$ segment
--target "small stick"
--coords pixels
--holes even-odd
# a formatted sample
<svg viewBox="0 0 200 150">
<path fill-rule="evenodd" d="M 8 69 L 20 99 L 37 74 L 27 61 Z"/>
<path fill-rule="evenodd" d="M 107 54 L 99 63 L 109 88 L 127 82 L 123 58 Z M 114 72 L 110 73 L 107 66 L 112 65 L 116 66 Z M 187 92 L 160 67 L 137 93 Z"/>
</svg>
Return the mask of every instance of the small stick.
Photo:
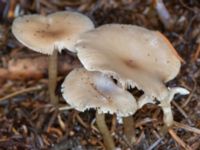
<svg viewBox="0 0 200 150">
<path fill-rule="evenodd" d="M 96 121 L 96 119 L 93 119 L 90 124 L 92 131 L 93 133 L 93 131 L 97 133 L 99 133 L 99 129 L 98 131 L 97 126 L 96 128 L 94 124 Z"/>
<path fill-rule="evenodd" d="M 147 117 L 148 118 L 145 118 L 137 122 L 136 122 L 135 126 L 136 128 L 146 124 L 149 123 L 153 123 L 159 120 L 156 119 Z"/>
<path fill-rule="evenodd" d="M 194 82 L 194 86 L 191 93 L 190 94 L 186 100 L 182 105 L 181 107 L 183 108 L 187 106 L 187 105 L 190 101 L 193 96 L 195 91 L 196 91 L 197 84 L 195 80 Z"/>
<path fill-rule="evenodd" d="M 191 120 L 189 118 L 185 111 L 174 101 L 172 101 L 172 103 L 179 111 L 186 119 L 189 124 L 192 125 L 193 124 Z"/>
<path fill-rule="evenodd" d="M 48 122 L 45 122 L 45 126 L 44 131 L 48 131 L 49 129 L 50 128 L 51 128 L 53 124 L 59 113 L 59 110 L 58 109 L 54 109 L 56 110 L 52 113 L 54 114 L 51 114 L 51 117 Z"/>
<path fill-rule="evenodd" d="M 75 117 L 82 126 L 87 129 L 89 128 L 89 125 L 85 123 L 79 115 L 77 112 L 75 115 Z"/>
<path fill-rule="evenodd" d="M 184 7 L 190 11 L 191 11 L 195 13 L 195 10 L 184 3 L 183 0 L 179 0 L 180 4 Z"/>
<path fill-rule="evenodd" d="M 187 125 L 180 123 L 179 123 L 175 121 L 174 120 L 174 125 L 180 128 L 182 128 L 189 131 L 193 132 L 200 135 L 200 129 L 193 127 L 191 127 Z"/>
<path fill-rule="evenodd" d="M 109 130 L 108 129 L 108 128 L 105 121 L 105 115 L 103 114 L 99 114 L 97 111 L 96 114 L 96 121 L 98 128 L 100 131 L 103 137 L 104 142 L 106 149 L 107 150 L 114 150 L 115 148 L 114 142 Z"/>
<path fill-rule="evenodd" d="M 174 129 L 169 128 L 168 131 L 174 140 L 185 149 L 188 150 L 192 150 L 192 148 L 180 139 L 173 130 Z"/>
<path fill-rule="evenodd" d="M 142 140 L 143 139 L 145 138 L 144 130 L 142 129 L 141 133 L 137 139 L 135 145 L 138 145 Z"/>
<path fill-rule="evenodd" d="M 5 100 L 10 99 L 19 95 L 31 92 L 40 90 L 44 88 L 44 87 L 40 85 L 36 85 L 38 86 L 31 87 L 24 89 L 23 89 L 19 91 L 17 91 L 8 95 L 7 95 L 4 97 L 0 98 L 0 101 L 4 101 Z"/>
<path fill-rule="evenodd" d="M 152 132 L 154 136 L 158 139 L 162 139 L 161 138 L 163 139 L 155 129 L 153 129 Z M 161 144 L 164 144 L 164 142 L 165 141 L 161 140 Z"/>
<path fill-rule="evenodd" d="M 147 150 L 153 150 L 163 139 L 164 138 L 160 138 L 154 142 Z"/>
<path fill-rule="evenodd" d="M 173 25 L 173 21 L 170 14 L 169 13 L 163 2 L 163 0 L 154 0 L 153 3 L 154 1 L 154 6 L 158 14 L 159 18 L 165 27 L 165 28 L 170 29 L 171 29 Z"/>
<path fill-rule="evenodd" d="M 65 106 L 60 106 L 58 109 L 60 110 L 58 111 L 62 111 L 74 109 L 72 106 L 67 105 Z"/>
<path fill-rule="evenodd" d="M 59 125 L 61 128 L 64 133 L 66 131 L 66 127 L 65 123 L 62 119 L 60 113 L 57 115 L 57 117 Z"/>
</svg>

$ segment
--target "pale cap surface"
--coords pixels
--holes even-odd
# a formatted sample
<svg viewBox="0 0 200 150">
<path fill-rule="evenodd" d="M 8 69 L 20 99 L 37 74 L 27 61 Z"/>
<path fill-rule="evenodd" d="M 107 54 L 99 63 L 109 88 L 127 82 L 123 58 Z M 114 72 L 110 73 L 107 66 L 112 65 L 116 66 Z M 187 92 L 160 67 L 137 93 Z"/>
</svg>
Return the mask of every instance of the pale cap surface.
<svg viewBox="0 0 200 150">
<path fill-rule="evenodd" d="M 60 51 L 64 48 L 66 48 L 71 51 L 75 52 L 74 46 L 77 39 L 80 35 L 82 33 L 86 31 L 94 28 L 94 26 L 91 20 L 86 16 L 76 12 L 60 11 L 62 12 L 58 12 L 48 15 L 49 16 L 35 15 L 26 15 L 15 19 L 12 26 L 12 31 L 15 37 L 23 44 L 32 50 L 46 54 L 52 54 L 54 49 L 56 49 Z"/>
<path fill-rule="evenodd" d="M 83 111 L 92 108 L 96 109 L 100 113 L 108 113 L 112 114 L 115 113 L 119 116 L 128 116 L 134 114 L 137 109 L 137 106 L 135 98 L 127 91 L 124 90 L 116 85 L 112 80 L 112 79 L 107 76 L 106 76 L 99 72 L 90 72 L 82 68 L 78 68 L 80 69 L 76 69 L 69 73 L 69 74 L 65 79 L 62 85 L 62 93 L 64 98 L 67 102 L 69 104 L 76 109 L 80 111 Z"/>
<path fill-rule="evenodd" d="M 179 56 L 170 43 L 162 34 L 156 31 L 152 31 L 144 28 L 133 25 L 107 24 L 109 25 L 104 25 L 85 33 L 82 35 L 75 46 L 77 50 L 79 59 L 87 70 L 92 71 L 99 71 L 112 76 L 118 80 L 124 87 L 131 85 L 132 87 L 136 87 L 143 90 L 146 95 L 157 97 L 159 99 L 161 99 L 167 95 L 167 89 L 163 83 L 175 78 L 178 73 L 181 65 Z"/>
</svg>

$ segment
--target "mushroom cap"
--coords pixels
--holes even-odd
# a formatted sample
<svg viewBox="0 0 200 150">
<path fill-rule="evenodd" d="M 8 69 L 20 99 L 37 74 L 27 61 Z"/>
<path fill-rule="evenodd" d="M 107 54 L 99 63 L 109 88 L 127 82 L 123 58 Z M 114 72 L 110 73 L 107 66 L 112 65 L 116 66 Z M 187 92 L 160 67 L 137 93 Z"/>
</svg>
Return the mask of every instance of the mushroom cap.
<svg viewBox="0 0 200 150">
<path fill-rule="evenodd" d="M 111 114 L 115 113 L 119 116 L 125 116 L 132 115 L 137 110 L 137 106 L 135 98 L 127 91 L 124 90 L 116 85 L 111 78 L 108 77 L 99 72 L 90 72 L 82 68 L 77 68 L 79 69 L 75 69 L 71 72 L 69 74 L 65 79 L 62 85 L 62 93 L 64 98 L 71 106 L 80 111 L 84 111 L 87 109 L 92 108 L 97 109 L 99 113 L 105 113 L 109 112 Z"/>
<path fill-rule="evenodd" d="M 49 15 L 48 16 L 36 15 L 26 15 L 15 19 L 12 26 L 12 31 L 15 37 L 23 44 L 32 50 L 46 54 L 52 54 L 54 49 L 58 49 L 60 52 L 64 47 L 73 52 L 75 52 L 75 50 L 74 45 L 80 34 L 86 31 L 94 28 L 94 26 L 91 20 L 86 16 L 76 12 L 72 12 L 62 11 L 61 12 L 57 12 Z"/>
<path fill-rule="evenodd" d="M 153 31 L 140 27 L 133 25 L 108 24 L 89 31 L 81 35 L 75 46 L 77 50 L 78 56 L 80 60 L 86 69 L 90 71 L 99 71 L 112 76 L 118 80 L 125 87 L 129 86 L 136 87 L 143 90 L 146 95 L 157 97 L 159 99 L 167 95 L 167 89 L 163 83 L 166 82 L 174 78 L 179 72 L 181 63 L 177 53 L 172 46 L 168 40 L 157 31 Z"/>
</svg>

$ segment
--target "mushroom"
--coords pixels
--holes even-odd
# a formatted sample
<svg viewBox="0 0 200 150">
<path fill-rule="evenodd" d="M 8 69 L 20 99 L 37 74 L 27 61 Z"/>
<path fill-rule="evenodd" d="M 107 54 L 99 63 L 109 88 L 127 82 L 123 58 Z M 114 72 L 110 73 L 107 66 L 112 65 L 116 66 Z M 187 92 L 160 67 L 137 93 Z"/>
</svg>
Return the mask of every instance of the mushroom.
<svg viewBox="0 0 200 150">
<path fill-rule="evenodd" d="M 82 33 L 95 27 L 89 18 L 77 12 L 72 12 L 62 11 L 51 14 L 47 16 L 37 15 L 26 15 L 15 19 L 12 26 L 12 31 L 17 40 L 29 48 L 37 52 L 50 55 L 49 60 L 49 85 L 50 99 L 53 104 L 58 103 L 58 99 L 55 95 L 56 82 L 57 74 L 57 51 L 61 52 L 64 47 L 73 52 L 76 52 L 74 46 L 75 42 L 81 33 Z"/>
<path fill-rule="evenodd" d="M 134 114 L 137 109 L 136 99 L 128 92 L 119 87 L 114 83 L 112 79 L 99 72 L 93 71 L 95 72 L 90 72 L 82 68 L 78 68 L 73 70 L 65 79 L 62 85 L 62 93 L 64 98 L 71 106 L 80 111 L 84 111 L 88 109 L 93 108 L 97 110 L 96 117 L 97 124 L 103 136 L 104 142 L 107 149 L 114 149 L 114 144 L 112 139 L 106 126 L 103 113 L 108 113 L 112 114 L 115 113 L 119 116 L 128 116 Z"/>
<path fill-rule="evenodd" d="M 157 31 L 153 31 L 140 27 L 133 25 L 108 24 L 89 31 L 85 33 L 80 37 L 75 46 L 77 50 L 77 54 L 81 62 L 87 70 L 92 71 L 99 71 L 105 74 L 112 76 L 120 82 L 123 88 L 132 87 L 136 87 L 140 90 L 144 91 L 145 96 L 139 98 L 144 100 L 142 105 L 145 104 L 145 100 L 152 102 L 156 98 L 161 101 L 166 99 L 170 94 L 170 92 L 164 83 L 175 78 L 178 73 L 180 69 L 182 59 L 181 58 L 168 40 L 161 33 Z"/>
<path fill-rule="evenodd" d="M 117 79 L 125 88 L 131 86 L 140 89 L 144 90 L 147 95 L 155 97 L 159 99 L 167 95 L 167 89 L 162 82 L 166 82 L 174 78 L 178 73 L 180 69 L 180 61 L 177 53 L 166 41 L 160 33 L 156 31 L 151 31 L 141 27 L 130 25 L 109 24 L 101 26 L 82 35 L 75 46 L 77 50 L 77 54 L 80 60 L 86 69 L 90 71 L 100 71 L 113 77 Z"/>
</svg>

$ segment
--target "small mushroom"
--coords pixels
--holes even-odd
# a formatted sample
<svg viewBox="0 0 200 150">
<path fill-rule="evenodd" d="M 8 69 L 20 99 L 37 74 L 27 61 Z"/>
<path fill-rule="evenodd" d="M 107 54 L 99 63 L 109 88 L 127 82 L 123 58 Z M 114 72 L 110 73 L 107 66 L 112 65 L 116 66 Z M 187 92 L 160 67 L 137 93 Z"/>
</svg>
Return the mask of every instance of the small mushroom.
<svg viewBox="0 0 200 150">
<path fill-rule="evenodd" d="M 135 98 L 127 91 L 124 90 L 116 85 L 112 80 L 112 79 L 105 75 L 99 72 L 90 72 L 82 68 L 78 68 L 80 69 L 75 69 L 71 72 L 69 74 L 64 81 L 62 85 L 62 91 L 64 99 L 73 107 L 78 110 L 80 111 L 84 111 L 91 108 L 97 109 L 98 113 L 108 113 L 112 114 L 116 113 L 119 116 L 128 116 L 134 114 L 137 109 L 137 106 Z"/>
<path fill-rule="evenodd" d="M 52 103 L 57 103 L 58 101 L 55 95 L 56 82 L 57 74 L 57 51 L 61 52 L 64 47 L 73 52 L 75 52 L 74 46 L 75 42 L 81 33 L 82 33 L 95 27 L 89 18 L 79 13 L 73 12 L 62 11 L 51 14 L 47 16 L 37 15 L 26 15 L 15 19 L 12 26 L 12 31 L 17 40 L 29 48 L 37 52 L 45 54 L 51 55 L 49 61 L 49 86 L 50 98 Z"/>
<path fill-rule="evenodd" d="M 119 116 L 128 116 L 135 113 L 137 106 L 135 98 L 128 92 L 117 86 L 112 80 L 112 79 L 106 76 L 99 72 L 90 72 L 82 68 L 72 70 L 65 79 L 62 85 L 62 93 L 64 98 L 71 106 L 80 111 L 84 111 L 91 108 L 97 109 L 96 118 L 97 124 L 99 129 L 102 133 L 104 139 L 105 145 L 108 149 L 114 149 L 114 144 L 112 139 L 105 124 L 104 115 L 101 113 L 108 113 L 112 114 L 115 113 Z"/>
</svg>

